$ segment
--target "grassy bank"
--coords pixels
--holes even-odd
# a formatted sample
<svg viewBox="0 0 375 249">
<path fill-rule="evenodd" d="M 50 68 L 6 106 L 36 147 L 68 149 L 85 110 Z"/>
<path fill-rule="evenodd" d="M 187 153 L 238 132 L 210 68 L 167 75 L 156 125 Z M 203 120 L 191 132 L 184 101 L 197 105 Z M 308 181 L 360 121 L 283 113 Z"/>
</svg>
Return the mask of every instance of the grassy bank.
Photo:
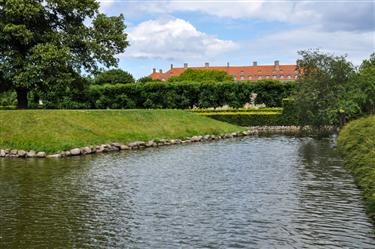
<svg viewBox="0 0 375 249">
<path fill-rule="evenodd" d="M 218 134 L 244 130 L 243 128 L 214 120 L 194 114 L 182 111 L 172 110 L 9 110 L 7 111 L 0 111 L 0 148 L 11 148 L 27 150 L 45 151 L 49 153 L 79 147 L 90 145 L 94 145 L 116 141 L 124 143 L 137 140 L 146 140 L 168 138 L 181 138 L 195 135 L 212 134 Z"/>
<path fill-rule="evenodd" d="M 374 223 L 375 223 L 375 116 L 364 118 L 352 122 L 343 128 L 338 137 L 338 147 L 344 159 L 344 164 L 354 176 L 357 183 L 364 193 L 365 199 L 368 205 L 368 212 Z"/>
</svg>

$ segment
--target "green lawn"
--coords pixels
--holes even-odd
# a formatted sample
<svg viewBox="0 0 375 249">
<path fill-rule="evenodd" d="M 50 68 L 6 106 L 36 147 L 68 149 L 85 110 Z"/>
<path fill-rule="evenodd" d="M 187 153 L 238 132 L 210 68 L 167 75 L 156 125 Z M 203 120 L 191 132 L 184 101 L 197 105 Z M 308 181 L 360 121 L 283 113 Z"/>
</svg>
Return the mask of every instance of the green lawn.
<svg viewBox="0 0 375 249">
<path fill-rule="evenodd" d="M 368 211 L 375 224 L 375 116 L 368 117 L 356 120 L 346 125 L 340 133 L 338 139 L 338 147 L 344 159 L 344 164 L 354 176 L 357 184 L 363 190 L 366 201 L 368 205 Z"/>
<path fill-rule="evenodd" d="M 173 110 L 4 110 L 0 112 L 0 148 L 5 149 L 10 148 L 28 150 L 44 151 L 49 153 L 90 145 L 113 142 L 115 141 L 124 143 L 137 140 L 147 140 L 167 138 L 182 138 L 195 135 L 212 134 L 220 134 L 245 130 L 244 128 L 218 121 L 191 113 L 183 111 Z"/>
</svg>

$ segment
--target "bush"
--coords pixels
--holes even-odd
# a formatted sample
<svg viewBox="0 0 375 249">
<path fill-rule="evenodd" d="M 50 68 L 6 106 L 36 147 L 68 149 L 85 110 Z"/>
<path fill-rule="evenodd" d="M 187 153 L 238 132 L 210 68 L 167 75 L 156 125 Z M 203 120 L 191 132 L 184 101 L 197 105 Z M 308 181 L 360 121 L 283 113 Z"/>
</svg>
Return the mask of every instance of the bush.
<svg viewBox="0 0 375 249">
<path fill-rule="evenodd" d="M 120 84 L 112 85 L 108 84 L 101 86 L 99 85 L 91 86 L 88 100 L 93 107 L 98 108 L 152 108 L 187 109 L 195 107 L 205 108 L 214 107 L 219 107 L 224 105 L 228 105 L 235 108 L 241 107 L 246 103 L 250 102 L 251 93 L 256 92 L 263 103 L 270 107 L 281 106 L 282 99 L 289 96 L 294 87 L 294 83 L 268 80 L 266 81 L 256 81 L 208 83 L 190 82 L 160 82 L 128 84 Z"/>
<path fill-rule="evenodd" d="M 16 93 L 14 92 L 9 91 L 7 92 L 0 93 L 0 107 L 4 108 L 8 108 L 11 107 L 16 106 L 17 102 L 16 97 Z"/>
<path fill-rule="evenodd" d="M 187 69 L 181 75 L 172 77 L 167 81 L 174 82 L 190 81 L 207 82 L 216 82 L 231 81 L 233 78 L 224 71 L 220 70 L 201 70 Z"/>
<path fill-rule="evenodd" d="M 290 119 L 281 113 L 273 112 L 258 112 L 253 113 L 239 112 L 225 112 L 223 113 L 202 113 L 200 114 L 211 118 L 229 123 L 241 126 L 284 126 L 297 125 L 296 121 Z"/>
<path fill-rule="evenodd" d="M 366 202 L 368 205 L 368 212 L 375 225 L 375 116 L 371 116 L 366 118 L 362 118 L 349 123 L 340 131 L 337 142 L 338 148 L 344 159 L 344 165 L 354 176 L 356 182 L 363 191 Z"/>
</svg>

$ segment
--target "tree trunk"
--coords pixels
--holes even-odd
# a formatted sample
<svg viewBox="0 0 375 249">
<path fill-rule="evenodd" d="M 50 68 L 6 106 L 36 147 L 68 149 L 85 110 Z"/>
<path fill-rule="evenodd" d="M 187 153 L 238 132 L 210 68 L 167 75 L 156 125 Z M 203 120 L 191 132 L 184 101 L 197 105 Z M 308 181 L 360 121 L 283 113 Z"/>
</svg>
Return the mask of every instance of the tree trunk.
<svg viewBox="0 0 375 249">
<path fill-rule="evenodd" d="M 17 109 L 27 109 L 28 107 L 28 99 L 27 94 L 28 96 L 28 90 L 24 88 L 18 88 L 16 89 L 17 99 Z"/>
</svg>

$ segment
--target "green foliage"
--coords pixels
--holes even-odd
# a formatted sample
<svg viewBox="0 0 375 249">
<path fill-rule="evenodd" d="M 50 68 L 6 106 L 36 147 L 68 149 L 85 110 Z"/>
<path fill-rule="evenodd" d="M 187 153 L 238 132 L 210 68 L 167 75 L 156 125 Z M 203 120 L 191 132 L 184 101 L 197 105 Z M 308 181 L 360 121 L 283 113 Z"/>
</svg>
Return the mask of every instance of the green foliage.
<svg viewBox="0 0 375 249">
<path fill-rule="evenodd" d="M 353 78 L 350 85 L 349 84 L 346 98 L 351 100 L 352 103 L 356 104 L 356 108 L 359 109 L 358 114 L 362 115 L 371 114 L 375 114 L 375 53 L 373 53 L 368 60 L 364 60 L 359 69 L 359 70 Z"/>
<path fill-rule="evenodd" d="M 327 125 L 338 125 L 344 123 L 346 118 L 351 116 L 359 110 L 356 106 L 350 99 L 345 98 L 347 92 L 347 88 L 351 81 L 354 75 L 354 68 L 352 64 L 347 61 L 345 57 L 326 54 L 317 51 L 300 51 L 299 54 L 303 57 L 297 63 L 297 68 L 299 72 L 299 76 L 296 85 L 296 90 L 293 98 L 295 105 L 295 110 L 300 122 L 302 125 L 309 124 L 317 128 Z"/>
<path fill-rule="evenodd" d="M 266 107 L 262 108 L 235 108 L 215 109 L 197 108 L 189 110 L 190 112 L 199 113 L 262 113 L 267 112 L 267 113 L 271 112 L 278 113 L 282 113 L 283 109 L 284 108 L 278 107 L 273 107 L 269 108 Z"/>
<path fill-rule="evenodd" d="M 106 71 L 105 71 L 98 74 L 95 78 L 94 83 L 97 84 L 101 85 L 106 84 L 121 84 L 134 83 L 135 81 L 132 75 L 129 73 L 120 69 L 114 69 Z"/>
<path fill-rule="evenodd" d="M 195 135 L 212 134 L 220 134 L 244 130 L 243 128 L 214 120 L 187 112 L 174 110 L 25 110 L 21 111 L 17 110 L 9 110 L 5 111 L 0 111 L 0 120 L 5 120 L 8 122 L 0 122 L 0 148 L 4 149 L 9 148 L 50 152 L 50 153 L 84 146 L 110 143 L 115 141 L 125 143 L 138 140 L 143 140 L 172 139 L 190 137 Z"/>
<path fill-rule="evenodd" d="M 123 52 L 128 45 L 123 16 L 109 17 L 99 13 L 99 3 L 95 0 L 69 1 L 51 0 L 41 1 L 0 0 L 0 76 L 1 90 L 16 90 L 19 108 L 27 108 L 28 104 L 27 100 L 28 92 L 33 91 L 47 92 L 49 88 L 59 84 L 69 86 L 78 76 L 82 69 L 88 72 L 93 72 L 98 69 L 98 65 L 113 66 L 117 64 L 116 54 Z M 92 20 L 92 25 L 84 25 L 88 20 Z"/>
<path fill-rule="evenodd" d="M 100 109 L 111 108 L 152 108 L 185 109 L 196 107 L 204 108 L 215 107 L 226 105 L 237 108 L 241 107 L 246 103 L 250 102 L 251 93 L 256 92 L 262 97 L 262 100 L 268 107 L 281 106 L 281 99 L 289 96 L 295 84 L 288 82 L 277 82 L 270 80 L 268 81 L 246 82 L 230 82 L 210 83 L 188 82 L 160 82 L 146 83 L 126 84 L 95 86 L 91 86 L 89 101 L 91 101 L 90 105 Z"/>
<path fill-rule="evenodd" d="M 68 86 L 59 84 L 50 86 L 49 91 L 33 91 L 32 96 L 34 100 L 30 105 L 30 107 L 35 108 L 58 109 L 87 109 L 91 108 L 90 104 L 87 100 L 90 96 L 90 88 L 91 80 L 87 78 L 77 76 Z M 38 106 L 39 99 L 43 100 L 43 106 Z"/>
<path fill-rule="evenodd" d="M 356 182 L 363 191 L 365 199 L 368 205 L 368 212 L 375 225 L 375 116 L 369 116 L 371 117 L 362 118 L 351 122 L 340 131 L 337 143 L 339 151 L 340 151 L 344 159 L 344 166 L 354 175 Z"/>
<path fill-rule="evenodd" d="M 0 91 L 0 108 L 9 108 L 16 105 L 16 99 L 15 92 L 12 92 L 8 91 L 10 92 L 5 92 L 1 93 Z"/>
<path fill-rule="evenodd" d="M 289 116 L 281 112 L 280 108 L 263 108 L 256 110 L 252 110 L 246 111 L 241 109 L 237 110 L 231 110 L 218 112 L 214 110 L 206 110 L 206 112 L 197 112 L 201 115 L 225 122 L 241 126 L 283 126 L 298 125 L 297 119 L 293 119 Z"/>
<path fill-rule="evenodd" d="M 221 121 L 246 127 L 247 126 L 270 126 L 287 125 L 291 125 L 293 124 L 283 122 L 282 115 L 278 114 L 242 114 L 234 113 L 230 114 L 224 113 L 226 114 L 219 114 L 209 115 L 208 117 Z"/>
<path fill-rule="evenodd" d="M 230 81 L 232 80 L 232 76 L 228 75 L 225 71 L 215 70 L 200 70 L 186 69 L 181 75 L 177 76 L 170 77 L 168 81 L 173 82 L 193 81 L 198 82 L 219 82 Z"/>
<path fill-rule="evenodd" d="M 144 77 L 142 77 L 137 80 L 138 83 L 142 83 L 153 82 L 161 82 L 161 80 L 157 79 L 155 79 L 155 80 L 150 77 L 146 76 Z"/>
</svg>

